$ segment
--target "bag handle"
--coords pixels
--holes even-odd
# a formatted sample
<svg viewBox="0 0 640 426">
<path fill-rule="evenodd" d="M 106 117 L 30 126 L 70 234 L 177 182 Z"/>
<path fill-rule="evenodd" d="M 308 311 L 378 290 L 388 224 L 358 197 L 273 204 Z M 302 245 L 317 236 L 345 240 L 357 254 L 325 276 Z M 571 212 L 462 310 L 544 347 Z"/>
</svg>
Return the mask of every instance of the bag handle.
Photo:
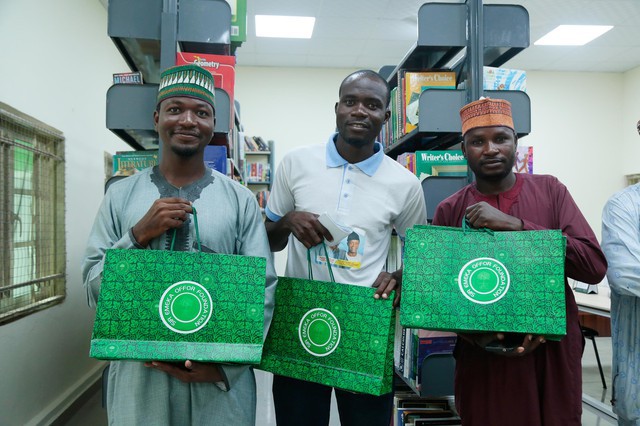
<svg viewBox="0 0 640 426">
<path fill-rule="evenodd" d="M 331 281 L 331 282 L 335 283 L 335 280 L 331 265 L 329 259 L 328 253 L 325 242 L 320 243 L 322 244 L 324 250 L 326 262 L 328 269 Z M 308 265 L 309 277 L 310 280 L 313 280 L 313 276 L 311 258 L 311 249 L 308 249 L 307 252 Z"/>
<path fill-rule="evenodd" d="M 201 247 L 201 243 L 199 234 L 199 230 L 197 218 L 197 212 L 195 206 L 192 205 L 192 213 L 194 220 L 194 224 L 196 235 L 196 239 L 198 247 L 198 251 L 202 251 Z M 174 228 L 171 244 L 170 249 L 170 251 L 173 251 L 177 232 L 177 228 Z"/>
<path fill-rule="evenodd" d="M 469 232 L 475 232 L 480 231 L 488 233 L 491 235 L 493 235 L 495 231 L 492 230 L 488 228 L 472 228 L 466 217 L 464 217 L 462 221 L 462 228 L 464 233 Z"/>
</svg>

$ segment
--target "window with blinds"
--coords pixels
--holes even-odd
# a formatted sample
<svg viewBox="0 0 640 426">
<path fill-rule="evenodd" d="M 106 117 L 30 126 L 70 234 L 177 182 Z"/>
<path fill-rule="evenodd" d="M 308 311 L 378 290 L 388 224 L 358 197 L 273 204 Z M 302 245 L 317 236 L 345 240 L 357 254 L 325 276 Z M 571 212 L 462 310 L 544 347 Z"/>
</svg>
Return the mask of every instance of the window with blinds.
<svg viewBox="0 0 640 426">
<path fill-rule="evenodd" d="M 65 296 L 65 268 L 66 264 L 64 214 L 65 185 L 64 160 L 64 137 L 61 132 L 7 105 L 0 102 L 0 325 L 61 302 Z"/>
</svg>

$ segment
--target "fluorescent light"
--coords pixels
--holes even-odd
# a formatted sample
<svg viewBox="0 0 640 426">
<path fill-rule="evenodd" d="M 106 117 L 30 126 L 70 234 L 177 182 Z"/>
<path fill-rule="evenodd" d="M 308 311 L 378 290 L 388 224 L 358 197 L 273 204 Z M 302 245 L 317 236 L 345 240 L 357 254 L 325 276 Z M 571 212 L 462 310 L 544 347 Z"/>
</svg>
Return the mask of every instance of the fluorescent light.
<svg viewBox="0 0 640 426">
<path fill-rule="evenodd" d="M 256 31 L 256 37 L 295 38 L 311 38 L 315 22 L 315 17 L 282 16 L 268 15 L 255 15 Z"/>
<path fill-rule="evenodd" d="M 614 26 L 594 25 L 560 25 L 535 42 L 534 45 L 567 45 L 580 46 L 586 44 L 610 30 Z"/>
</svg>

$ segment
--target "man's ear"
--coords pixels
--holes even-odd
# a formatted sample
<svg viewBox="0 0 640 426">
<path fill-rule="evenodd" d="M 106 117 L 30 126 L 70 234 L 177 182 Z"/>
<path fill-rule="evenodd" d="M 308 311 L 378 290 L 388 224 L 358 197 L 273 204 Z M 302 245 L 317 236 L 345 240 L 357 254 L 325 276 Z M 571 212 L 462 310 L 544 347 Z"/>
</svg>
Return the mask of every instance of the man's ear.
<svg viewBox="0 0 640 426">
<path fill-rule="evenodd" d="M 157 109 L 155 111 L 154 109 L 153 117 L 154 125 L 154 129 L 157 133 L 157 126 L 159 118 L 159 113 Z"/>
<path fill-rule="evenodd" d="M 386 123 L 389 119 L 391 115 L 391 112 L 388 108 L 385 112 L 385 117 L 383 123 Z"/>
<path fill-rule="evenodd" d="M 338 104 L 340 103 L 336 102 L 334 107 L 334 111 L 337 115 Z"/>
</svg>

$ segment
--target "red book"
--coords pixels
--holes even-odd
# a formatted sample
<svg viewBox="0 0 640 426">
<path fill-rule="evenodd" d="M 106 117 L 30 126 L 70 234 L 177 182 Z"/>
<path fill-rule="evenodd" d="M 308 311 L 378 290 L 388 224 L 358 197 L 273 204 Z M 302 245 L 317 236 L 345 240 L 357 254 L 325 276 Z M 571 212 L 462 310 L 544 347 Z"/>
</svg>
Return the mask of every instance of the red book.
<svg viewBox="0 0 640 426">
<path fill-rule="evenodd" d="M 213 75 L 215 88 L 220 88 L 226 91 L 230 98 L 230 128 L 233 128 L 234 118 L 234 98 L 235 72 L 236 56 L 205 54 L 197 53 L 177 52 L 176 65 L 194 64 L 206 69 Z"/>
</svg>

